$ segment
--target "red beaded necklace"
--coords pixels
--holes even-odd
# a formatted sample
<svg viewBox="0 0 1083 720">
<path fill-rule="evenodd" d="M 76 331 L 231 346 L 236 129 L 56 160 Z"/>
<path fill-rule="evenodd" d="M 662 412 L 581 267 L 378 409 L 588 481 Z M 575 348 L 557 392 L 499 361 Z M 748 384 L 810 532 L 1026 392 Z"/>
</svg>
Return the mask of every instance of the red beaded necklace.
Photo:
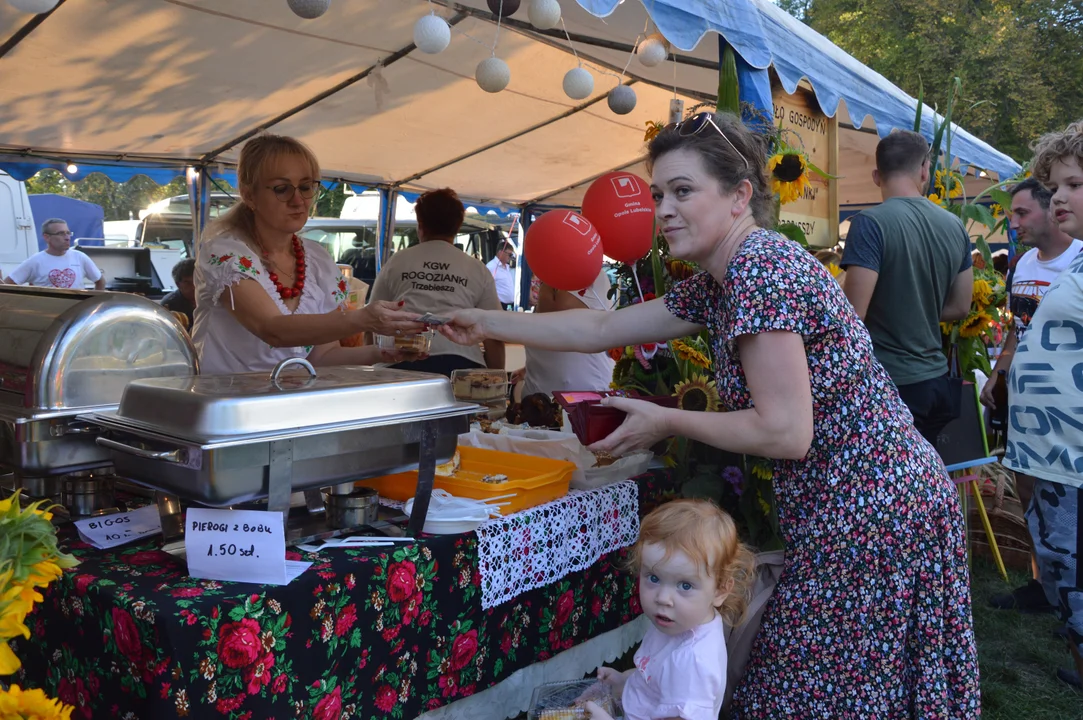
<svg viewBox="0 0 1083 720">
<path fill-rule="evenodd" d="M 294 254 L 296 262 L 294 284 L 290 287 L 285 287 L 279 280 L 277 273 L 269 270 L 268 277 L 280 296 L 284 300 L 300 296 L 304 287 L 305 273 L 305 255 L 303 245 L 297 236 L 293 234 L 292 241 Z M 265 261 L 269 261 L 268 251 L 264 250 L 262 252 Z"/>
</svg>

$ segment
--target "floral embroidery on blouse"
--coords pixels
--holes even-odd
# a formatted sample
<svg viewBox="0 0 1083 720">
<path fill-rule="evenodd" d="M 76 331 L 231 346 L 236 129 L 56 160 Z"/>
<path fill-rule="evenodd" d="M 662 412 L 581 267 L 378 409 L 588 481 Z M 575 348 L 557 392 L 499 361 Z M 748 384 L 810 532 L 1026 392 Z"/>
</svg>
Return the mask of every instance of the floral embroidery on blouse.
<svg viewBox="0 0 1083 720">
<path fill-rule="evenodd" d="M 336 303 L 342 304 L 346 299 L 348 291 L 348 285 L 344 276 L 340 275 L 336 285 L 336 289 L 332 291 L 332 296 Z"/>
<path fill-rule="evenodd" d="M 232 265 L 232 269 L 239 273 L 253 277 L 257 276 L 261 273 L 255 266 L 253 261 L 249 256 L 240 255 Z M 209 263 L 212 267 L 229 266 L 234 259 L 234 255 L 230 254 L 219 256 L 212 254 L 210 256 Z"/>
</svg>

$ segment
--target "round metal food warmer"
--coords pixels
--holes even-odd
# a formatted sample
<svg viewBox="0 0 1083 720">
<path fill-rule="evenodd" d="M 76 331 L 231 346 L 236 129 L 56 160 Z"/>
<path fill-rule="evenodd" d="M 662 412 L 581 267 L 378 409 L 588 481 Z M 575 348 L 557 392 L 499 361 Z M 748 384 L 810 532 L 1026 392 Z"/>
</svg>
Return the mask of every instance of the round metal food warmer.
<svg viewBox="0 0 1083 720">
<path fill-rule="evenodd" d="M 4 285 L 0 287 L 0 463 L 10 475 L 9 484 L 60 502 L 63 485 L 60 476 L 110 465 L 110 452 L 94 442 L 100 428 L 77 418 L 83 413 L 116 410 L 127 383 L 140 379 L 194 375 L 198 369 L 195 349 L 184 330 L 168 311 L 144 297 L 121 293 L 63 290 Z"/>
<path fill-rule="evenodd" d="M 155 489 L 168 551 L 180 550 L 177 541 L 183 535 L 181 500 L 219 509 L 265 500 L 267 509 L 284 513 L 288 542 L 333 536 L 354 518 L 369 519 L 373 503 L 355 498 L 354 481 L 418 468 L 417 493 L 408 531 L 416 535 L 423 528 L 437 465 L 454 456 L 458 435 L 468 430 L 470 417 L 480 406 L 455 400 L 449 378 L 439 375 L 367 366 L 321 367 L 318 373 L 305 359 L 293 358 L 281 362 L 273 371 L 136 380 L 128 384 L 118 409 L 88 413 L 81 418 L 104 429 L 96 444 L 109 451 L 118 477 Z M 310 516 L 290 517 L 291 496 L 302 490 Z M 324 514 L 324 489 L 350 497 L 334 498 Z M 364 523 L 393 534 L 385 523 Z"/>
</svg>

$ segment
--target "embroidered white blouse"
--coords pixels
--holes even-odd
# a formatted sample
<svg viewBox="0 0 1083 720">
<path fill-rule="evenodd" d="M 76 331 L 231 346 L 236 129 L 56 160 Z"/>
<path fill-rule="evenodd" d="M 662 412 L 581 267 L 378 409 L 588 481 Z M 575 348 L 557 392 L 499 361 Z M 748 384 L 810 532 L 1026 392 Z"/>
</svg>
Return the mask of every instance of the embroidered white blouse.
<svg viewBox="0 0 1083 720">
<path fill-rule="evenodd" d="M 199 246 L 194 276 L 197 300 L 194 315 L 193 341 L 198 352 L 201 374 L 221 374 L 269 370 L 282 360 L 293 357 L 307 357 L 314 346 L 273 347 L 248 331 L 233 315 L 228 306 L 232 303 L 232 287 L 245 278 L 257 281 L 273 300 L 283 314 L 325 314 L 341 307 L 346 298 L 347 283 L 328 253 L 318 242 L 302 239 L 306 261 L 306 282 L 296 309 L 291 313 L 275 290 L 260 257 L 239 238 L 226 234 L 203 241 Z"/>
</svg>

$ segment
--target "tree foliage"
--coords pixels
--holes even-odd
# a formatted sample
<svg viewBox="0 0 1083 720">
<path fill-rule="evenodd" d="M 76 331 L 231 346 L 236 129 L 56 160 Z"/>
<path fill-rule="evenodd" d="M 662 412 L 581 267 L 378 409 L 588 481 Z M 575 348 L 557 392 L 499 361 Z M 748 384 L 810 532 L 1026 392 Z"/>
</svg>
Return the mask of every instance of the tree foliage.
<svg viewBox="0 0 1083 720">
<path fill-rule="evenodd" d="M 159 185 L 145 176 L 137 176 L 124 183 L 116 183 L 100 173 L 92 173 L 79 182 L 71 182 L 56 170 L 43 170 L 26 182 L 28 194 L 51 193 L 66 196 L 100 205 L 104 211 L 104 221 L 138 219 L 140 210 L 155 202 L 172 196 L 188 194 L 184 177 L 177 178 L 166 185 Z"/>
<path fill-rule="evenodd" d="M 1041 134 L 1062 127 L 1083 115 L 1083 13 L 1079 0 L 897 0 L 780 0 L 782 6 L 914 97 L 924 85 L 926 104 L 943 108 L 948 90 L 948 79 L 956 75 L 964 81 L 955 119 L 960 125 L 1021 162 L 1030 157 L 1029 143 Z"/>
</svg>

